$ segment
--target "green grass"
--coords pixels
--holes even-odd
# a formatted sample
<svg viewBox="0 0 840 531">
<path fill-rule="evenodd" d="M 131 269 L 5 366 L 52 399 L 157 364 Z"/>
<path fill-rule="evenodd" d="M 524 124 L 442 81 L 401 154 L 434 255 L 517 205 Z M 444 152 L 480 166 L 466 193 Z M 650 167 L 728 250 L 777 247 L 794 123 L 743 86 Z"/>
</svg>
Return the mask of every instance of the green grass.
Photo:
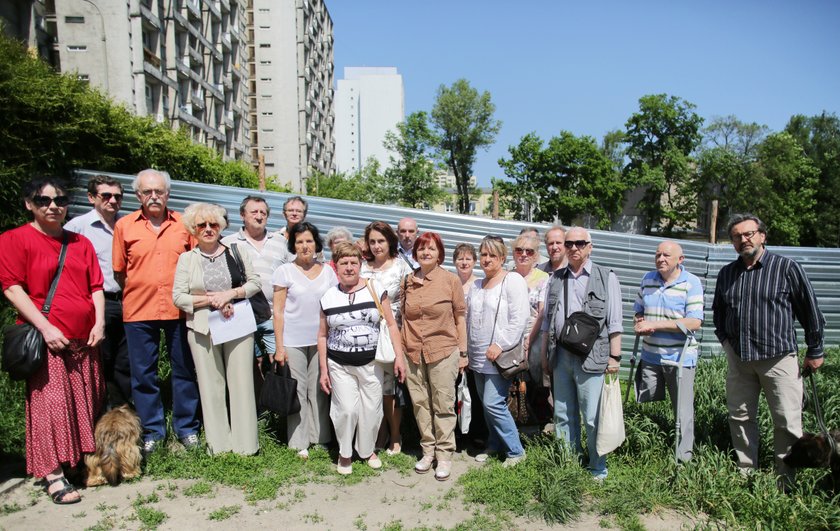
<svg viewBox="0 0 840 531">
<path fill-rule="evenodd" d="M 224 506 L 210 513 L 208 517 L 209 520 L 217 521 L 221 521 L 226 520 L 239 513 L 240 511 L 240 507 L 235 505 L 228 506 Z"/>
</svg>

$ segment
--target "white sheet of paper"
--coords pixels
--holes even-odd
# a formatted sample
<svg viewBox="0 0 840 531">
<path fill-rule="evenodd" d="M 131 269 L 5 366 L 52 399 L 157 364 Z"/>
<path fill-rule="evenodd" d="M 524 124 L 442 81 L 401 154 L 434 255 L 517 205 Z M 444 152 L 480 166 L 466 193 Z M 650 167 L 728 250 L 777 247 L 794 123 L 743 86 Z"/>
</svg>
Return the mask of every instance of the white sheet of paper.
<svg viewBox="0 0 840 531">
<path fill-rule="evenodd" d="M 213 345 L 219 345 L 232 340 L 241 338 L 256 331 L 257 327 L 251 304 L 247 299 L 238 302 L 233 305 L 234 313 L 230 319 L 225 319 L 222 315 L 220 311 L 216 310 L 211 311 L 208 319 L 211 339 Z"/>
</svg>

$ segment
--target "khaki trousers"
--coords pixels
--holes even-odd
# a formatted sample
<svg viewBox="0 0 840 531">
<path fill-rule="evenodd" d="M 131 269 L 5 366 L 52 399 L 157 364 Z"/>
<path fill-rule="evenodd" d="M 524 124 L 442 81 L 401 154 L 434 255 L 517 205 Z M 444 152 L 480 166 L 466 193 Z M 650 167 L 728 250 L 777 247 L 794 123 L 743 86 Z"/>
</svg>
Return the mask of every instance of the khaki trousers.
<svg viewBox="0 0 840 531">
<path fill-rule="evenodd" d="M 314 345 L 305 347 L 286 347 L 291 375 L 297 382 L 297 392 L 301 407 L 301 412 L 288 416 L 287 421 L 288 447 L 298 450 L 306 449 L 312 444 L 325 443 L 330 441 L 329 398 L 320 388 L 319 381 L 320 374 L 317 347 Z"/>
<path fill-rule="evenodd" d="M 413 409 L 419 432 L 422 451 L 424 456 L 433 456 L 439 461 L 449 461 L 456 448 L 454 431 L 457 421 L 455 410 L 455 384 L 458 372 L 459 353 L 457 347 L 448 357 L 433 363 L 426 363 L 421 356 L 419 365 L 407 359 L 408 371 L 407 384 L 413 405 Z"/>
<path fill-rule="evenodd" d="M 256 407 L 253 388 L 253 335 L 213 346 L 209 336 L 189 330 L 187 337 L 195 365 L 200 397 L 206 440 L 211 453 L 215 454 L 228 451 L 246 455 L 255 454 L 259 448 L 257 432 Z M 226 387 L 229 393 L 230 411 L 228 411 L 226 399 Z"/>
<path fill-rule="evenodd" d="M 374 454 L 376 437 L 383 417 L 382 394 L 383 373 L 381 364 L 373 361 L 363 366 L 342 365 L 328 358 L 328 369 L 332 387 L 331 398 L 330 417 L 334 425 L 340 456 L 344 458 L 352 458 L 354 435 L 356 452 L 363 460 Z"/>
<path fill-rule="evenodd" d="M 759 394 L 763 390 L 767 400 L 774 426 L 774 452 L 776 473 L 786 479 L 792 480 L 796 472 L 781 461 L 793 444 L 802 434 L 802 408 L 803 386 L 796 352 L 765 360 L 744 362 L 727 343 L 724 347 L 727 353 L 728 365 L 726 388 L 730 431 L 738 463 L 743 468 L 757 468 L 760 436 L 757 420 Z"/>
</svg>

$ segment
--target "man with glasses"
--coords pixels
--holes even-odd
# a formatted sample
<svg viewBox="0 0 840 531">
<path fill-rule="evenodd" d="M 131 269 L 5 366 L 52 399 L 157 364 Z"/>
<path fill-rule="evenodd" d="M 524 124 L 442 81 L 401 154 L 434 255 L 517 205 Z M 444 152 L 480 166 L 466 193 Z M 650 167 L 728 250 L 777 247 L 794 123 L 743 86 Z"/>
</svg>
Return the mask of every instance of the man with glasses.
<svg viewBox="0 0 840 531">
<path fill-rule="evenodd" d="M 119 212 L 123 196 L 122 186 L 116 179 L 103 175 L 95 175 L 88 181 L 88 200 L 94 206 L 88 213 L 74 218 L 65 225 L 65 229 L 82 235 L 89 239 L 94 247 L 104 280 L 105 310 L 105 337 L 99 345 L 103 363 L 103 373 L 107 390 L 107 405 L 109 409 L 131 401 L 130 365 L 122 317 L 123 312 L 121 287 L 115 280 L 112 267 L 112 252 L 115 222 L 122 217 Z"/>
<path fill-rule="evenodd" d="M 677 242 L 666 241 L 659 244 L 655 254 L 655 269 L 644 275 L 634 304 L 634 331 L 644 337 L 641 363 L 636 374 L 636 390 L 640 402 L 664 400 L 667 388 L 680 427 L 678 459 L 684 463 L 693 457 L 694 430 L 694 384 L 698 353 L 697 341 L 693 339 L 684 353 L 685 337 L 677 324 L 682 324 L 687 330 L 696 331 L 701 327 L 704 318 L 703 287 L 698 277 L 685 270 L 683 249 Z M 683 367 L 681 373 L 677 368 L 677 361 Z"/>
<path fill-rule="evenodd" d="M 722 268 L 718 274 L 713 303 L 715 332 L 727 355 L 728 365 L 726 388 L 730 432 L 739 466 L 746 473 L 758 465 L 759 430 L 757 421 L 759 394 L 764 391 L 774 424 L 774 445 L 775 469 L 786 488 L 793 481 L 795 471 L 781 461 L 792 445 L 802 434 L 802 382 L 798 361 L 798 348 L 794 317 L 802 325 L 807 350 L 804 361 L 805 368 L 816 371 L 824 361 L 823 341 L 825 321 L 819 309 L 813 289 L 802 268 L 797 262 L 768 251 L 766 247 L 766 225 L 753 214 L 736 214 L 730 220 L 727 230 L 739 258 Z"/>
<path fill-rule="evenodd" d="M 153 451 L 166 436 L 166 427 L 157 372 L 160 339 L 163 332 L 171 364 L 172 404 L 172 421 L 177 437 L 186 448 L 194 448 L 199 444 L 198 432 L 200 427 L 197 413 L 199 398 L 194 365 L 187 342 L 185 320 L 173 302 L 173 281 L 179 255 L 193 248 L 196 241 L 181 222 L 181 216 L 167 208 L 170 190 L 170 178 L 166 172 L 148 169 L 140 172 L 133 182 L 133 188 L 141 205 L 140 209 L 121 218 L 115 225 L 113 251 L 113 269 L 115 278 L 123 289 L 123 318 L 131 367 L 132 393 L 136 410 L 143 426 L 143 451 L 147 454 Z"/>
<path fill-rule="evenodd" d="M 546 371 L 553 369 L 553 385 L 555 434 L 582 454 L 581 435 L 581 416 L 586 429 L 589 471 L 597 481 L 607 478 L 606 456 L 598 455 L 596 448 L 599 403 L 605 373 L 618 373 L 621 357 L 622 305 L 620 284 L 614 271 L 591 262 L 592 241 L 588 230 L 573 226 L 568 232 L 564 244 L 568 260 L 568 267 L 556 271 L 551 277 L 547 300 L 548 314 L 542 325 L 543 332 L 548 334 L 548 347 L 545 352 L 543 364 Z M 589 353 L 585 357 L 572 352 L 560 345 L 559 336 L 567 317 L 580 310 L 600 321 L 600 331 Z M 564 293 L 568 286 L 568 295 Z"/>
<path fill-rule="evenodd" d="M 289 198 L 284 202 L 283 209 L 283 213 L 287 223 L 285 227 L 280 230 L 280 234 L 287 240 L 292 228 L 299 223 L 305 220 L 308 210 L 307 202 L 301 196 L 294 196 Z M 294 257 L 291 258 L 293 261 Z"/>
<path fill-rule="evenodd" d="M 538 266 L 544 272 L 551 274 L 567 265 L 566 253 L 564 245 L 565 241 L 565 230 L 562 226 L 554 225 L 546 232 L 545 239 L 545 244 L 548 255 L 548 260 Z"/>
</svg>

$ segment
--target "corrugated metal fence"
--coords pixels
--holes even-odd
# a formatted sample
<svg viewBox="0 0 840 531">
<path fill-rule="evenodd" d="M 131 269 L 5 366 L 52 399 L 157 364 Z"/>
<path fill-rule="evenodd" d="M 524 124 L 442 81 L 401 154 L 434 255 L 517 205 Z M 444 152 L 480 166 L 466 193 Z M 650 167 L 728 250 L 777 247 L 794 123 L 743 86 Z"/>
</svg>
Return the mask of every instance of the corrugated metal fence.
<svg viewBox="0 0 840 531">
<path fill-rule="evenodd" d="M 447 249 L 445 265 L 451 270 L 451 252 L 457 244 L 464 242 L 477 245 L 486 234 L 502 235 L 509 246 L 525 223 L 450 214 L 435 213 L 430 211 L 313 197 L 308 197 L 308 220 L 324 233 L 336 226 L 344 226 L 359 238 L 369 222 L 376 220 L 386 221 L 395 228 L 399 219 L 407 216 L 416 219 L 421 231 L 431 230 L 440 233 Z M 653 256 L 661 238 L 640 235 L 591 230 L 593 245 L 592 259 L 597 263 L 613 268 L 621 282 L 624 311 L 625 333 L 623 337 L 623 349 L 627 354 L 633 349 L 632 306 L 642 274 L 653 269 Z M 826 346 L 838 345 L 840 337 L 840 249 L 789 247 L 770 247 L 774 252 L 793 258 L 802 264 L 815 288 L 821 309 L 827 321 Z M 272 211 L 268 226 L 269 230 L 277 230 L 286 224 L 281 212 L 283 202 L 292 195 L 268 192 L 260 194 L 254 190 L 189 182 L 173 181 L 169 204 L 170 208 L 180 211 L 188 204 L 199 201 L 216 203 L 226 208 L 231 224 L 226 233 L 238 230 L 238 211 L 241 200 L 249 194 L 257 194 L 265 198 Z M 703 280 L 706 306 L 706 318 L 699 338 L 703 355 L 709 355 L 721 350 L 713 332 L 711 306 L 717 273 L 721 267 L 737 257 L 730 243 L 714 245 L 700 242 L 682 241 L 686 268 Z M 123 203 L 125 213 L 140 208 L 136 197 L 130 193 L 133 176 L 109 173 L 123 183 L 127 193 Z M 74 194 L 71 215 L 78 215 L 90 208 L 84 190 L 79 190 Z M 79 171 L 79 182 L 86 182 L 88 177 L 99 172 Z M 544 224 L 527 224 L 540 227 L 542 234 L 548 226 Z"/>
</svg>

